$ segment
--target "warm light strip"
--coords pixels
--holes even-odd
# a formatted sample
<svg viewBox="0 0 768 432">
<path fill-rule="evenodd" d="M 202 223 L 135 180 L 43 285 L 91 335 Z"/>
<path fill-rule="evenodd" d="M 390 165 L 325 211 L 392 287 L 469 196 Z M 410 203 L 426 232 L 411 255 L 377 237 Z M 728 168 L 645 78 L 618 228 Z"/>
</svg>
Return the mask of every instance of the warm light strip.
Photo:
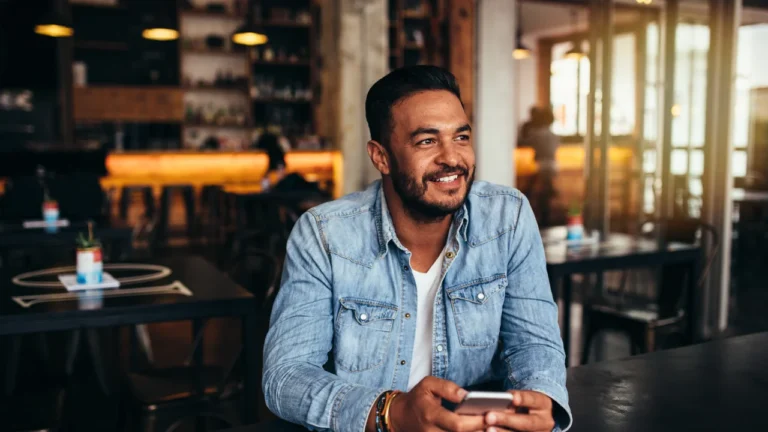
<svg viewBox="0 0 768 432">
<path fill-rule="evenodd" d="M 56 24 L 40 24 L 35 27 L 35 33 L 46 36 L 53 37 L 71 37 L 74 33 L 73 28 Z"/>
<path fill-rule="evenodd" d="M 168 28 L 149 28 L 142 31 L 142 37 L 146 39 L 160 41 L 169 41 L 178 39 L 179 33 L 177 30 Z"/>
</svg>

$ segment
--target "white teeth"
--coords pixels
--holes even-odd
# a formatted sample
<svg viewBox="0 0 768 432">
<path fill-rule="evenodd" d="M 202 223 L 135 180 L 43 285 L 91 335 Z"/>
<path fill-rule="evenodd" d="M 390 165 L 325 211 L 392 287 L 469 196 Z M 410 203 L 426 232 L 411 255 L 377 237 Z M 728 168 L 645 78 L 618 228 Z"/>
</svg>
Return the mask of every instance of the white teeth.
<svg viewBox="0 0 768 432">
<path fill-rule="evenodd" d="M 457 179 L 458 177 L 458 175 L 454 175 L 450 176 L 437 179 L 438 182 L 451 182 Z"/>
</svg>

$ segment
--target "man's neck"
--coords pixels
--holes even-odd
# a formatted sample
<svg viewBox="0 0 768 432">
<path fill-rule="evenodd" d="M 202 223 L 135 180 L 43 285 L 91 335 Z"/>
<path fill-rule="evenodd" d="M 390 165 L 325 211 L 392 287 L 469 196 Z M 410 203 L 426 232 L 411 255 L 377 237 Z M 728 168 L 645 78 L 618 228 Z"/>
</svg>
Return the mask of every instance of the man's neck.
<svg viewBox="0 0 768 432">
<path fill-rule="evenodd" d="M 395 232 L 400 243 L 412 253 L 411 265 L 414 270 L 421 272 L 427 272 L 444 248 L 454 216 L 449 215 L 439 219 L 431 220 L 424 220 L 414 216 L 406 209 L 400 197 L 389 182 L 383 182 L 384 194 Z"/>
</svg>

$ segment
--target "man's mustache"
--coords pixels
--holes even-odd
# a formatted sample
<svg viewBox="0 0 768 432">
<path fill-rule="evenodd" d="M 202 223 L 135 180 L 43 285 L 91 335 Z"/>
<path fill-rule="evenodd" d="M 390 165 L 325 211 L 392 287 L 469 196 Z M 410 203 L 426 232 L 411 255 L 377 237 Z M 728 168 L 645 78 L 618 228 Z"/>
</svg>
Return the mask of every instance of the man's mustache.
<svg viewBox="0 0 768 432">
<path fill-rule="evenodd" d="M 424 182 L 431 181 L 435 181 L 441 178 L 453 175 L 467 176 L 469 172 L 468 167 L 459 165 L 454 167 L 444 167 L 437 171 L 430 173 L 426 174 L 423 178 Z"/>
</svg>

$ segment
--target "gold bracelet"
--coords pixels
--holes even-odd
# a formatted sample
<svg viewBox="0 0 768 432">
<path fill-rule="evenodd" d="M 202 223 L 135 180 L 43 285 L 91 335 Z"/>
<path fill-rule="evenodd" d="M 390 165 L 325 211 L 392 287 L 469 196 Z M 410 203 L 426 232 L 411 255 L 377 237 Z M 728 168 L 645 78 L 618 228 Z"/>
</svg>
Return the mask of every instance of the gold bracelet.
<svg viewBox="0 0 768 432">
<path fill-rule="evenodd" d="M 389 415 L 390 408 L 393 400 L 402 392 L 399 391 L 393 391 L 388 394 L 385 403 L 383 411 L 384 413 L 384 421 L 385 429 L 389 432 L 395 432 L 391 426 Z"/>
</svg>

